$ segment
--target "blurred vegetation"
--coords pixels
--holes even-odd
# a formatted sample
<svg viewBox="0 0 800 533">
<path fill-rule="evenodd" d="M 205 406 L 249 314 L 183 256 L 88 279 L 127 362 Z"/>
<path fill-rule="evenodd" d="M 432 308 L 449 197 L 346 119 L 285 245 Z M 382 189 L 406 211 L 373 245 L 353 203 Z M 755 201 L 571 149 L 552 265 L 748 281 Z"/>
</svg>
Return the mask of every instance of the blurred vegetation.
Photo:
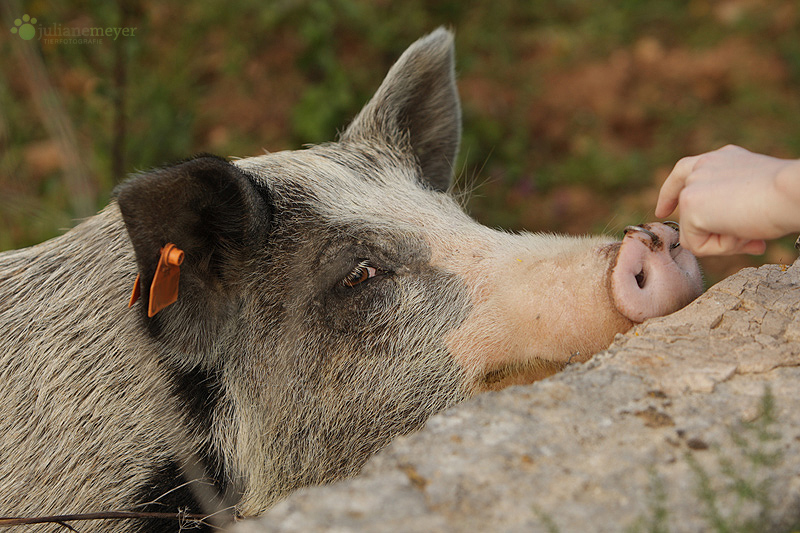
<svg viewBox="0 0 800 533">
<path fill-rule="evenodd" d="M 572 0 L 540 2 L 429 0 L 236 0 L 187 3 L 146 0 L 12 0 L 2 20 L 10 29 L 14 19 L 28 13 L 43 27 L 136 27 L 135 36 L 89 44 L 21 39 L 6 29 L 0 35 L 0 250 L 25 246 L 56 236 L 86 214 L 74 200 L 80 194 L 98 208 L 107 203 L 112 187 L 127 174 L 204 151 L 233 156 L 254 155 L 333 139 L 377 87 L 390 65 L 412 41 L 442 24 L 455 30 L 465 131 L 458 170 L 460 192 L 469 198 L 467 209 L 484 224 L 509 228 L 573 233 L 618 232 L 626 225 L 651 220 L 659 186 L 677 159 L 732 143 L 776 156 L 800 157 L 800 3 L 796 0 L 661 1 L 657 2 Z M 710 283 L 747 265 L 794 260 L 793 238 L 771 244 L 763 258 L 722 258 L 703 261 Z M 47 120 L 60 108 L 68 119 L 75 141 L 65 146 Z M 78 154 L 90 186 L 80 189 L 68 178 L 69 146 Z M 35 76 L 37 63 L 53 90 Z"/>
</svg>

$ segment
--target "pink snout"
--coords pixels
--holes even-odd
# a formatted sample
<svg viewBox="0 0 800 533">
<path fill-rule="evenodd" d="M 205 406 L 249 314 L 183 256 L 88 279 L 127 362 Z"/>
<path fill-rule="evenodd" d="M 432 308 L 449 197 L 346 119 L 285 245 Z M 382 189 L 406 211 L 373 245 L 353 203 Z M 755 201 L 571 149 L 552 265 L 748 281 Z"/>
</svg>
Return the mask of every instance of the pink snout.
<svg viewBox="0 0 800 533">
<path fill-rule="evenodd" d="M 616 306 L 623 315 L 635 322 L 641 322 L 648 318 L 669 314 L 683 307 L 702 293 L 702 278 L 698 264 L 693 254 L 679 245 L 677 223 L 663 223 L 643 224 L 639 226 L 629 226 L 623 239 L 615 265 L 611 274 L 611 292 Z"/>
</svg>

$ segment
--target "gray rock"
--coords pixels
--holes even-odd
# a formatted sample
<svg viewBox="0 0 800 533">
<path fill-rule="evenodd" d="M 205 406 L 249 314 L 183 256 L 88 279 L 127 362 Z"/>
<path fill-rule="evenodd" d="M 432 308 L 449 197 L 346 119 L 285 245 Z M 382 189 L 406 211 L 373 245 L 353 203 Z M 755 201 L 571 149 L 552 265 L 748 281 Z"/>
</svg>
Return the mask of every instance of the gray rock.
<svg viewBox="0 0 800 533">
<path fill-rule="evenodd" d="M 329 531 L 333 532 L 584 531 L 603 532 L 632 531 L 699 532 L 754 524 L 752 531 L 789 531 L 800 522 L 800 315 L 800 264 L 791 266 L 773 265 L 744 270 L 716 285 L 688 307 L 667 317 L 651 320 L 616 338 L 611 347 L 583 365 L 573 365 L 561 374 L 534 384 L 483 395 L 432 418 L 421 432 L 398 439 L 371 460 L 359 477 L 329 486 L 305 489 L 290 496 L 257 520 L 240 522 L 233 530 L 237 533 Z M 736 495 L 735 487 L 755 490 L 755 495 Z"/>
</svg>

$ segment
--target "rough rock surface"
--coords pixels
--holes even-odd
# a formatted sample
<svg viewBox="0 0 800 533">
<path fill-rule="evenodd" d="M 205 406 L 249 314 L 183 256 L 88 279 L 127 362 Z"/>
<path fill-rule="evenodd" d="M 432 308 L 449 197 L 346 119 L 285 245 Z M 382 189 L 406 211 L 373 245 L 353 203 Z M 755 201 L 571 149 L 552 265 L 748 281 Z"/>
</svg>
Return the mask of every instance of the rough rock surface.
<svg viewBox="0 0 800 533">
<path fill-rule="evenodd" d="M 400 438 L 370 461 L 359 477 L 332 485 L 298 491 L 258 520 L 240 522 L 234 530 L 239 533 L 334 531 L 340 532 L 561 531 L 666 531 L 677 532 L 724 531 L 715 523 L 735 527 L 751 521 L 755 531 L 791 531 L 800 519 L 800 260 L 792 266 L 774 265 L 744 270 L 712 287 L 694 303 L 673 315 L 649 321 L 616 338 L 609 350 L 542 382 L 483 395 L 432 418 L 422 432 Z M 764 412 L 770 398 L 774 399 L 774 409 Z"/>
</svg>

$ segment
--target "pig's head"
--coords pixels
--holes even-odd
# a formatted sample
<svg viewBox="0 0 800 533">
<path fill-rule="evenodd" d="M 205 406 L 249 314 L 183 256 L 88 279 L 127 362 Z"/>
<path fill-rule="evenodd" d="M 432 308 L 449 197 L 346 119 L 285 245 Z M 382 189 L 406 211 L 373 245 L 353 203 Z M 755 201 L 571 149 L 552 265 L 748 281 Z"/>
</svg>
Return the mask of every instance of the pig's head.
<svg viewBox="0 0 800 533">
<path fill-rule="evenodd" d="M 514 235 L 487 228 L 470 219 L 448 193 L 460 137 L 460 107 L 454 80 L 452 36 L 441 29 L 411 46 L 394 66 L 375 95 L 335 143 L 228 162 L 214 157 L 201 157 L 135 177 L 119 188 L 118 202 L 136 254 L 145 301 L 161 247 L 170 241 L 185 251 L 178 302 L 149 319 L 141 305 L 142 319 L 168 365 L 181 375 L 178 388 L 203 399 L 186 398 L 210 433 L 208 463 L 243 495 L 241 512 L 256 513 L 294 487 L 338 478 L 356 471 L 370 455 L 396 435 L 419 427 L 432 414 L 479 391 L 541 378 L 607 347 L 614 335 L 649 317 L 676 311 L 701 293 L 701 279 L 694 257 L 677 245 L 678 232 L 658 223 L 628 232 L 621 243 L 605 237 L 568 237 L 543 234 Z"/>
</svg>

